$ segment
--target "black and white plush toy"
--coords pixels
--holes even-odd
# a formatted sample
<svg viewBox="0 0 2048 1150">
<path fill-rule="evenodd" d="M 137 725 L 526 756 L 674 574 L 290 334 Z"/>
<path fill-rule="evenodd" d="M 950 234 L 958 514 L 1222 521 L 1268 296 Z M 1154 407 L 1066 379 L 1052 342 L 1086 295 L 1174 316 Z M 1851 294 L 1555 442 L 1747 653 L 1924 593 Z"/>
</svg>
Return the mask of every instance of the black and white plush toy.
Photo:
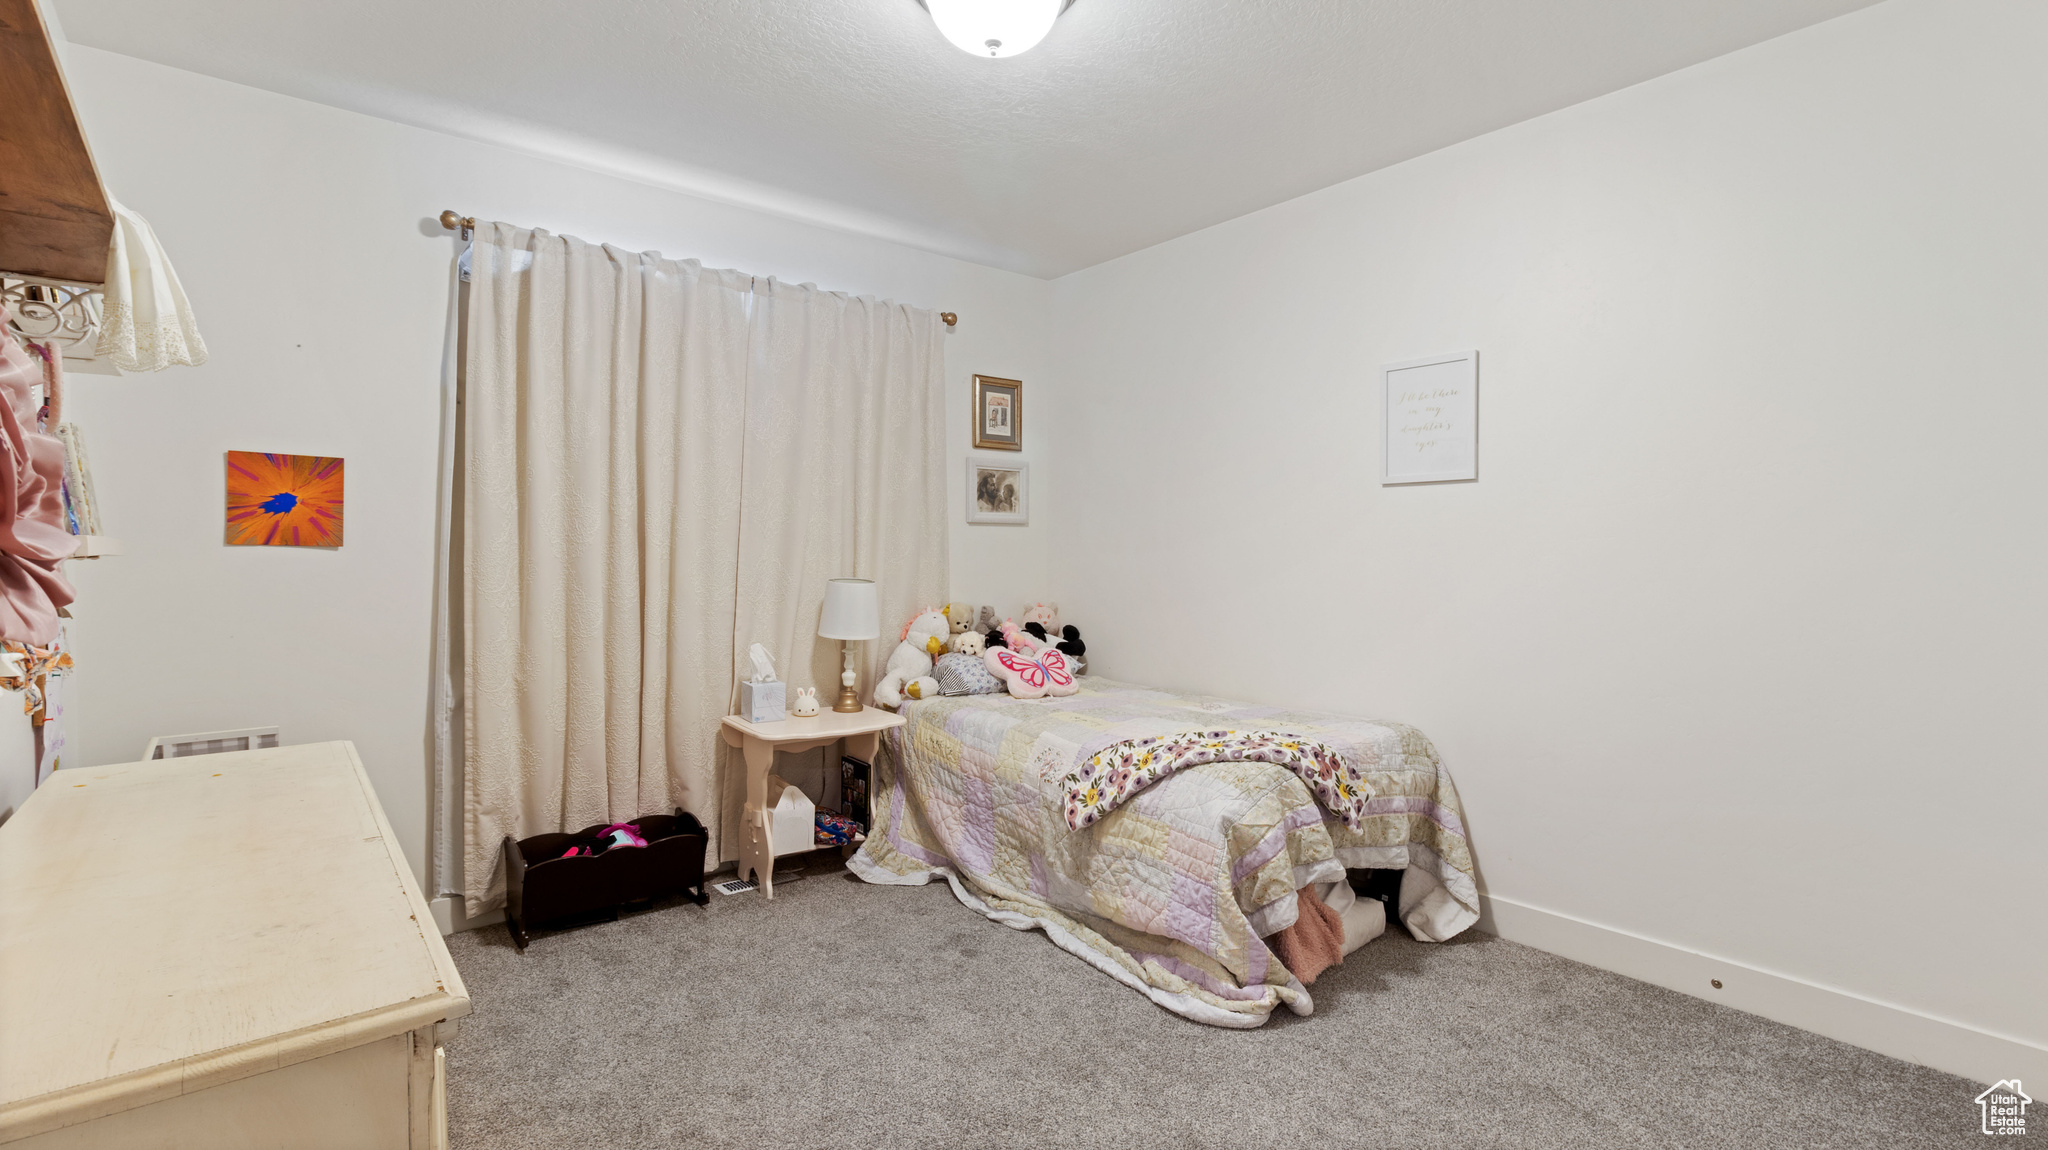
<svg viewBox="0 0 2048 1150">
<path fill-rule="evenodd" d="M 1055 644 L 1056 648 L 1071 658 L 1078 659 L 1085 655 L 1086 647 L 1077 628 L 1071 625 L 1066 625 L 1061 630 L 1061 640 Z"/>
<path fill-rule="evenodd" d="M 1086 647 L 1077 628 L 1071 625 L 1060 627 L 1057 637 L 1048 632 L 1042 623 L 1035 621 L 1025 623 L 1024 628 L 1042 647 L 1053 647 L 1068 656 L 1077 672 L 1081 671 L 1084 665 L 1082 661 L 1086 651 Z"/>
</svg>

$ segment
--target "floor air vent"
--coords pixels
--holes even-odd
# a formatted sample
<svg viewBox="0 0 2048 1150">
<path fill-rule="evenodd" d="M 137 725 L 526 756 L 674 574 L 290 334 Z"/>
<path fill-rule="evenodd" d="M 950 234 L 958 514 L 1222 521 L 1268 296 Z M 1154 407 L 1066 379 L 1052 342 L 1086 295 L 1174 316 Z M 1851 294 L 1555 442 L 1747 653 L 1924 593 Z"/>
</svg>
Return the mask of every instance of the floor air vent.
<svg viewBox="0 0 2048 1150">
<path fill-rule="evenodd" d="M 742 880 L 735 878 L 709 884 L 711 889 L 722 895 L 735 895 L 756 890 L 760 887 L 757 880 Z M 775 875 L 777 886 L 799 881 L 805 876 L 800 872 L 791 873 L 786 872 Z"/>
</svg>

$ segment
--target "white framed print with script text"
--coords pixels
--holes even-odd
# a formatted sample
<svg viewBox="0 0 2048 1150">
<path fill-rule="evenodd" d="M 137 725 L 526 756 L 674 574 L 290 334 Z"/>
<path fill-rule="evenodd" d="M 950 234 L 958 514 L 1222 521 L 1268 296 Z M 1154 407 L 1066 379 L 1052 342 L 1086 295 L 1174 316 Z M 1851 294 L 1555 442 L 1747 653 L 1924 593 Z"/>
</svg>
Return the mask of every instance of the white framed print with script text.
<svg viewBox="0 0 2048 1150">
<path fill-rule="evenodd" d="M 1478 352 L 1474 350 L 1385 365 L 1382 369 L 1383 464 L 1382 485 L 1392 485 L 1477 480 Z"/>
</svg>

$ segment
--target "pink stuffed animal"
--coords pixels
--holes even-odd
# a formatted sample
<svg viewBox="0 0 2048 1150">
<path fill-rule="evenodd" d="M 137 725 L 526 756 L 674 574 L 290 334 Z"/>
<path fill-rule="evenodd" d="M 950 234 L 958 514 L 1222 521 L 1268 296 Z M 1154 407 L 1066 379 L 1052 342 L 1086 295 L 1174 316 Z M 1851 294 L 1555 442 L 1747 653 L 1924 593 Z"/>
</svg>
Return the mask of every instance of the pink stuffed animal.
<svg viewBox="0 0 2048 1150">
<path fill-rule="evenodd" d="M 1028 651 L 1035 648 L 1038 644 L 1032 636 L 1017 625 L 1014 620 L 1007 618 L 1002 623 L 1000 628 L 1006 647 Z"/>
<path fill-rule="evenodd" d="M 1058 604 L 1039 602 L 1031 605 L 1023 614 L 1022 624 L 1027 627 L 1033 623 L 1038 623 L 1048 634 L 1057 636 L 1061 630 L 1058 612 Z"/>
</svg>

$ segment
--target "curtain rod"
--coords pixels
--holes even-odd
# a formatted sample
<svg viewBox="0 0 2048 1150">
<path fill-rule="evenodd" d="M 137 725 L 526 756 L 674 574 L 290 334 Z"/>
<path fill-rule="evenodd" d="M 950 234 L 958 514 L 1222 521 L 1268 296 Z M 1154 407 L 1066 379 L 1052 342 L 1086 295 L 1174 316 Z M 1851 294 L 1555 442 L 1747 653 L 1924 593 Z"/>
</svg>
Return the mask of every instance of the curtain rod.
<svg viewBox="0 0 2048 1150">
<path fill-rule="evenodd" d="M 437 218 L 444 229 L 459 230 L 465 240 L 476 226 L 476 218 L 460 216 L 452 210 L 443 210 Z M 957 314 L 952 312 L 940 312 L 940 317 L 946 326 L 953 327 L 957 324 Z"/>
</svg>

